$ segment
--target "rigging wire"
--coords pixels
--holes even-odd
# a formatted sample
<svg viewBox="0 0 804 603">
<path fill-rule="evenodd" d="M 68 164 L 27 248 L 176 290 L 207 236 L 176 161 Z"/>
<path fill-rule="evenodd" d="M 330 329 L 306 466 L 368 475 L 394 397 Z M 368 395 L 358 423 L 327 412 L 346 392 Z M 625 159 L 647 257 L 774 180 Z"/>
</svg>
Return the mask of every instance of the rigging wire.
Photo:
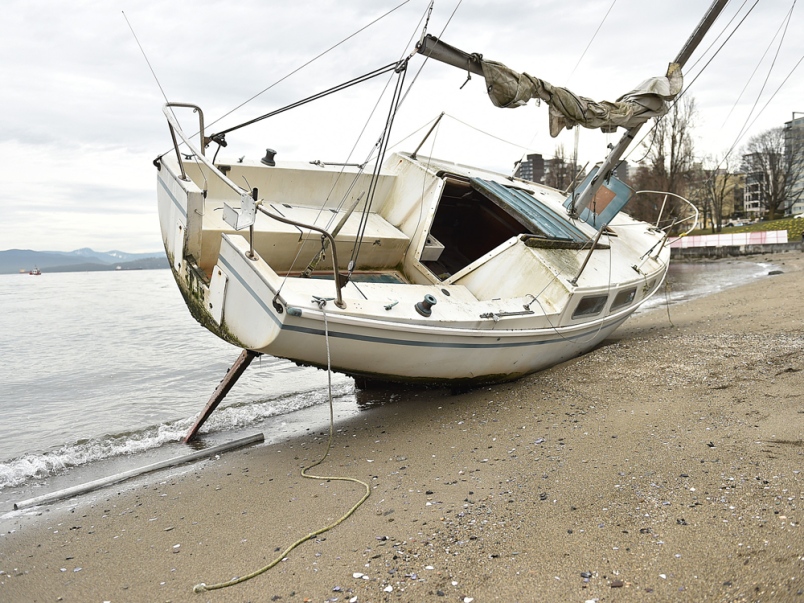
<svg viewBox="0 0 804 603">
<path fill-rule="evenodd" d="M 212 126 L 241 108 L 274 87 L 295 74 L 354 37 L 394 12 L 409 2 L 411 0 L 405 0 L 359 29 L 348 36 L 320 53 L 281 78 L 224 114 L 208 125 Z"/>
<path fill-rule="evenodd" d="M 804 55 L 802 55 L 790 71 L 765 104 L 755 117 L 753 121 L 749 125 L 747 129 L 751 128 L 773 99 L 792 75 L 799 66 L 804 60 Z"/>
<path fill-rule="evenodd" d="M 531 147 L 522 146 L 518 144 L 504 139 L 485 131 L 478 128 L 470 124 L 465 122 L 454 116 L 446 112 L 444 116 L 448 117 L 465 126 L 489 137 L 499 141 L 510 145 L 525 151 L 532 151 L 535 150 Z"/>
<path fill-rule="evenodd" d="M 354 143 L 348 155 L 345 163 L 349 163 L 361 139 L 365 133 L 393 78 L 393 75 L 385 84 Z M 355 174 L 347 190 L 337 206 L 337 211 L 342 208 L 351 192 L 357 184 L 359 177 L 364 173 L 366 165 L 370 162 L 376 148 L 375 144 Z M 434 1 L 431 1 L 428 7 L 422 15 L 404 49 L 409 47 L 415 35 L 424 20 L 426 29 Z M 301 238 L 296 254 L 291 264 L 291 268 L 286 274 L 279 288 L 281 291 L 301 254 L 304 247 L 305 240 Z M 345 166 L 343 166 L 336 177 L 329 192 L 316 217 L 316 221 L 323 211 L 326 204 L 345 171 Z M 405 58 L 406 49 L 395 65 L 399 66 L 406 62 Z M 334 212 L 326 226 L 327 230 L 334 222 L 337 216 Z M 379 177 L 378 173 L 372 172 L 372 181 Z M 368 205 L 364 204 L 364 213 Z"/>
<path fill-rule="evenodd" d="M 355 268 L 368 222 L 368 218 L 377 188 L 381 166 L 384 160 L 389 142 L 390 134 L 395 117 L 398 111 L 406 72 L 407 59 L 400 70 L 398 79 L 394 91 L 385 127 L 376 148 L 378 149 L 375 161 L 375 165 L 366 202 L 363 209 L 355 243 L 349 263 L 349 274 Z"/>
<path fill-rule="evenodd" d="M 567 79 L 568 82 L 572 77 L 588 51 L 605 22 L 614 6 L 618 0 L 613 0 L 613 1 L 596 30 L 583 52 L 572 71 Z"/>
<path fill-rule="evenodd" d="M 392 102 L 392 109 L 386 122 L 386 126 L 377 144 L 373 147 L 362 166 L 368 164 L 377 151 L 378 155 L 372 175 L 372 179 L 369 185 L 369 194 L 365 203 L 358 228 L 357 244 L 353 249 L 349 265 L 349 274 L 355 267 L 367 225 L 368 217 L 379 177 L 379 172 L 389 144 L 391 128 L 396 114 L 412 88 L 429 57 L 425 58 L 406 90 L 402 94 L 402 86 L 409 59 L 412 55 L 404 59 L 404 68 L 402 77 L 398 79 Z M 459 0 L 438 36 L 442 36 L 463 1 Z M 428 25 L 434 2 L 430 1 L 423 17 L 418 23 L 425 19 L 424 32 Z M 372 116 L 379 103 L 379 99 L 372 112 Z M 387 84 L 380 96 L 380 99 L 387 88 Z M 298 250 L 296 258 L 299 256 L 301 249 Z M 368 119 L 363 130 L 368 126 Z M 403 64 L 402 59 L 397 64 Z M 408 44 L 412 41 L 412 36 Z"/>
<path fill-rule="evenodd" d="M 350 275 L 356 264 L 365 231 L 368 221 L 368 217 L 378 185 L 380 168 L 386 152 L 389 138 L 395 115 L 398 110 L 399 98 L 404 81 L 408 60 L 404 59 L 401 63 L 394 63 L 396 66 L 395 71 L 398 75 L 397 85 L 395 86 L 388 117 L 381 136 L 375 146 L 381 150 L 376 159 L 369 184 L 367 199 L 363 206 L 355 243 L 349 263 L 349 271 Z M 372 151 L 367 161 L 362 164 L 360 170 L 353 181 L 347 193 L 352 190 L 357 181 L 357 177 L 363 172 L 363 167 L 367 164 L 374 152 Z M 293 262 L 294 266 L 301 253 L 303 241 L 300 245 Z M 280 292 L 289 276 L 290 272 L 288 272 L 279 288 Z M 339 267 L 335 267 L 336 272 Z"/>
<path fill-rule="evenodd" d="M 346 158 L 345 163 L 349 163 L 360 141 L 365 133 L 387 90 L 393 78 L 391 76 L 385 84 L 365 122 L 352 147 Z M 413 39 L 423 22 L 424 22 L 424 31 L 426 32 L 433 6 L 434 0 L 431 1 L 413 31 L 399 60 L 402 61 Z M 328 200 L 341 177 L 345 168 L 342 168 L 334 182 L 332 187 L 326 198 Z M 358 176 L 364 172 L 362 167 L 355 176 L 349 190 L 353 188 L 356 183 Z M 333 214 L 328 223 L 327 228 L 332 225 L 336 216 Z M 338 206 L 339 210 L 344 204 L 346 200 L 345 195 Z M 370 155 L 360 166 L 365 166 L 370 160 Z M 323 211 L 323 204 L 322 207 L 320 211 Z"/>
<path fill-rule="evenodd" d="M 793 0 L 791 7 L 771 41 L 762 57 L 763 59 L 784 25 L 783 33 L 772 62 L 762 86 L 740 131 L 729 149 L 711 172 L 704 185 L 708 188 L 712 183 L 722 165 L 727 162 L 729 158 L 739 143 L 745 135 L 753 126 L 776 95 L 781 89 L 802 61 L 804 56 L 801 57 L 764 105 L 749 124 L 748 121 L 756 108 L 763 91 L 774 67 L 786 35 L 787 28 L 792 17 L 792 13 L 797 0 Z M 749 83 L 758 68 L 759 63 L 749 78 Z"/>
<path fill-rule="evenodd" d="M 783 22 L 784 29 L 773 59 L 767 73 L 764 81 L 747 117 L 734 142 L 718 166 L 719 167 L 729 157 L 736 147 L 739 142 L 748 130 L 748 123 L 756 108 L 776 63 L 779 53 L 784 42 L 789 24 L 792 18 L 792 13 L 797 0 L 794 1 Z M 778 35 L 778 30 L 773 39 Z"/>
<path fill-rule="evenodd" d="M 416 80 L 422 71 L 429 57 L 426 56 L 407 88 L 403 91 L 406 72 L 409 59 L 413 53 L 404 62 L 405 67 L 395 89 L 392 107 L 387 120 L 385 129 L 379 142 L 370 154 L 367 162 L 371 160 L 376 151 L 377 156 L 368 198 L 361 216 L 361 222 L 358 228 L 358 238 L 350 259 L 349 270 L 350 275 L 355 267 L 367 225 L 368 216 L 373 199 L 379 175 L 379 171 L 387 151 L 390 139 L 390 134 L 396 114 L 406 99 Z M 442 37 L 452 19 L 461 5 L 463 0 L 459 0 L 438 36 Z M 425 29 L 429 23 L 430 13 L 432 6 L 432 2 L 428 5 Z"/>
<path fill-rule="evenodd" d="M 429 59 L 429 55 L 424 55 L 424 60 L 415 74 L 403 96 L 400 101 L 400 106 L 404 103 L 409 93 L 425 66 Z M 458 2 L 447 20 L 438 37 L 441 38 L 461 5 L 463 0 L 458 0 Z"/>
<path fill-rule="evenodd" d="M 760 1 L 755 0 L 755 2 L 718 48 L 712 56 L 696 75 L 690 83 L 678 94 L 669 107 L 668 112 L 676 105 L 700 76 L 704 72 L 723 49 L 737 31 L 743 24 L 747 18 Z M 637 144 L 632 146 L 622 159 L 625 162 L 635 150 L 640 147 L 646 138 L 657 129 L 659 122 L 666 118 L 663 116 L 654 121 L 654 125 L 644 134 Z M 724 28 L 724 31 L 731 24 L 731 20 Z M 639 161 L 644 160 L 648 153 L 646 152 L 645 156 Z"/>
<path fill-rule="evenodd" d="M 722 29 L 719 34 L 715 37 L 706 49 L 700 55 L 692 65 L 690 66 L 689 71 L 693 71 L 698 64 L 709 52 L 725 32 L 731 25 L 748 2 L 750 0 L 744 0 L 742 5 L 737 10 L 726 25 Z M 755 2 L 759 0 L 755 0 Z"/>
<path fill-rule="evenodd" d="M 368 162 L 368 160 L 361 164 L 338 205 L 335 209 L 339 210 L 343 207 L 347 199 L 356 185 L 360 176 L 364 173 L 365 166 Z M 277 294 L 281 292 L 296 264 L 301 254 L 307 240 L 300 236 L 299 243 L 295 256 L 278 289 Z M 383 89 L 363 128 L 347 158 L 347 164 L 358 143 L 360 138 L 365 131 L 371 118 L 379 105 L 381 99 L 391 80 L 389 80 Z M 316 216 L 314 223 L 317 221 L 323 211 L 326 204 L 344 172 L 346 166 L 342 166 Z M 332 224 L 337 216 L 334 212 L 326 226 L 327 230 Z M 314 95 L 318 98 L 308 97 L 316 100 L 324 95 L 319 95 Z M 322 236 L 322 252 L 325 239 Z M 398 62 L 390 64 L 398 67 Z M 304 103 L 300 102 L 294 104 L 297 106 Z M 282 111 L 278 110 L 272 113 L 275 114 Z M 258 119 L 263 119 L 268 116 L 264 116 Z M 386 69 L 383 73 L 390 71 Z"/>
<path fill-rule="evenodd" d="M 432 126 L 438 117 L 437 115 L 436 117 L 431 119 L 426 122 L 421 126 L 404 137 L 389 145 L 389 150 L 397 147 L 411 138 L 422 131 L 429 126 Z"/>
<path fill-rule="evenodd" d="M 220 131 L 210 136 L 221 136 L 244 127 L 254 124 L 266 119 L 303 105 L 320 99 L 353 86 L 364 82 L 399 68 L 399 61 L 395 61 L 367 73 L 295 102 L 247 121 Z"/>
<path fill-rule="evenodd" d="M 762 63 L 770 50 L 776 38 L 784 25 L 784 21 L 776 31 L 776 33 L 769 43 L 763 54 L 749 77 L 740 93 L 729 111 L 721 126 L 721 127 L 725 126 L 749 85 L 753 79 Z"/>
<path fill-rule="evenodd" d="M 124 18 L 145 60 L 164 99 L 166 104 L 169 103 L 167 96 L 140 42 L 135 32 L 124 11 L 121 11 Z"/>
</svg>

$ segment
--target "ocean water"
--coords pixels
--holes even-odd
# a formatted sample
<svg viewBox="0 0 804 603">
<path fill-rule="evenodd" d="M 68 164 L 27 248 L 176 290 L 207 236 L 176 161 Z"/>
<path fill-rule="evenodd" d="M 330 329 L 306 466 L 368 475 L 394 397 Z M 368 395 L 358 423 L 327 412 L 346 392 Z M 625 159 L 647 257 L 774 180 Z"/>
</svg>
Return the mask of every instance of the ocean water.
<svg viewBox="0 0 804 603">
<path fill-rule="evenodd" d="M 179 441 L 240 352 L 199 326 L 188 312 L 169 270 L 151 270 L 30 275 L 0 275 L 0 480 L 0 514 L 6 505 L 35 489 L 34 497 L 58 484 L 73 485 L 105 473 L 147 464 L 187 452 Z M 326 371 L 296 366 L 289 361 L 263 356 L 254 361 L 201 431 L 201 448 L 260 431 L 271 423 L 266 438 L 285 432 L 292 417 L 276 421 L 301 409 L 322 405 L 328 400 Z M 347 377 L 333 374 L 333 394 L 340 409 L 356 409 L 353 382 Z M 65 473 L 79 473 L 65 479 Z"/>
<path fill-rule="evenodd" d="M 197 324 L 188 313 L 169 270 L 0 276 L 0 518 L 17 501 L 187 453 L 187 447 L 179 442 L 241 350 L 222 341 Z M 196 447 L 203 448 L 262 431 L 269 442 L 308 430 L 326 428 L 328 412 L 327 372 L 298 366 L 288 361 L 265 356 L 255 360 L 205 425 Z M 672 265 L 668 288 L 649 301 L 651 306 L 682 301 L 768 274 L 771 265 L 737 261 Z M 337 417 L 351 416 L 373 402 L 372 396 L 388 397 L 388 393 L 356 392 L 351 378 L 333 373 L 333 393 Z"/>
<path fill-rule="evenodd" d="M 717 261 L 675 262 L 671 263 L 666 282 L 637 312 L 643 312 L 660 306 L 671 305 L 707 295 L 766 276 L 772 270 L 777 268 L 774 264 L 767 262 L 753 262 L 736 259 L 726 259 Z"/>
</svg>

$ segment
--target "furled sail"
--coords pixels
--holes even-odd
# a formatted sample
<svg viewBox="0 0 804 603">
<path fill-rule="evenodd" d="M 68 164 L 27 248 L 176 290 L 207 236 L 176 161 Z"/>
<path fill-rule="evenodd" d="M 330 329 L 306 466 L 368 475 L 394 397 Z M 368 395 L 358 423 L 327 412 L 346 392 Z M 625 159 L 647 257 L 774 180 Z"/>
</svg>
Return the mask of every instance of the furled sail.
<svg viewBox="0 0 804 603">
<path fill-rule="evenodd" d="M 589 128 L 599 128 L 605 131 L 613 131 L 619 126 L 630 128 L 646 121 L 651 118 L 664 115 L 668 109 L 666 101 L 673 99 L 682 88 L 682 76 L 678 64 L 670 64 L 667 76 L 651 78 L 642 83 L 635 89 L 620 97 L 616 102 L 604 101 L 599 102 L 576 94 L 565 88 L 556 86 L 526 73 L 519 73 L 500 63 L 482 60 L 481 64 L 489 96 L 494 105 L 500 107 L 515 107 L 523 105 L 533 98 L 543 100 L 549 105 L 550 135 L 555 138 L 563 129 L 579 125 Z"/>
<path fill-rule="evenodd" d="M 684 81 L 679 64 L 671 63 L 665 76 L 650 78 L 631 91 L 620 97 L 616 102 L 604 101 L 599 102 L 576 94 L 566 88 L 558 87 L 526 73 L 519 73 L 500 63 L 483 59 L 480 54 L 468 54 L 429 35 L 420 43 L 419 52 L 427 56 L 484 76 L 489 96 L 494 106 L 512 108 L 524 105 L 531 99 L 543 100 L 549 105 L 550 133 L 554 138 L 564 129 L 579 125 L 589 128 L 599 128 L 605 131 L 613 131 L 619 126 L 630 128 L 645 122 L 650 118 L 664 115 L 668 110 L 667 101 L 672 100 L 681 90 Z"/>
</svg>

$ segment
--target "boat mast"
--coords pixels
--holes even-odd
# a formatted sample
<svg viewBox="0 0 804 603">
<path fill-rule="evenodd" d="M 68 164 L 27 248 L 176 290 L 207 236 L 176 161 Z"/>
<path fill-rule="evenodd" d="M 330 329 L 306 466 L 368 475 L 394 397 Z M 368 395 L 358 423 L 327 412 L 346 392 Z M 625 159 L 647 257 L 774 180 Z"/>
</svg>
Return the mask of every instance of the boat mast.
<svg viewBox="0 0 804 603">
<path fill-rule="evenodd" d="M 709 10 L 678 55 L 674 62 L 683 68 L 687 61 L 718 16 L 729 0 L 714 0 Z"/>
<path fill-rule="evenodd" d="M 571 206 L 571 211 L 574 216 L 578 215 L 589 205 L 604 182 L 609 179 L 611 173 L 627 148 L 637 135 L 644 123 L 628 129 L 607 156 L 597 174 L 588 187 L 582 191 L 578 198 Z M 685 64 L 729 0 L 714 0 L 711 6 L 674 61 L 681 69 Z"/>
</svg>

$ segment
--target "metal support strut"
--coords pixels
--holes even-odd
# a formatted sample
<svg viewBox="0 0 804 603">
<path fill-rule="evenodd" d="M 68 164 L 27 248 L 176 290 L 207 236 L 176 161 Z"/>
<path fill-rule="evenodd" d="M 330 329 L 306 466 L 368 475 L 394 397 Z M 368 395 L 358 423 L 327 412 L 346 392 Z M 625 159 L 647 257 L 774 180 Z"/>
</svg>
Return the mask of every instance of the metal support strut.
<svg viewBox="0 0 804 603">
<path fill-rule="evenodd" d="M 193 439 L 201 427 L 215 409 L 227 394 L 255 357 L 259 356 L 260 353 L 245 349 L 240 355 L 236 361 L 228 371 L 214 392 L 204 408 L 184 438 L 182 442 L 187 443 Z"/>
</svg>

